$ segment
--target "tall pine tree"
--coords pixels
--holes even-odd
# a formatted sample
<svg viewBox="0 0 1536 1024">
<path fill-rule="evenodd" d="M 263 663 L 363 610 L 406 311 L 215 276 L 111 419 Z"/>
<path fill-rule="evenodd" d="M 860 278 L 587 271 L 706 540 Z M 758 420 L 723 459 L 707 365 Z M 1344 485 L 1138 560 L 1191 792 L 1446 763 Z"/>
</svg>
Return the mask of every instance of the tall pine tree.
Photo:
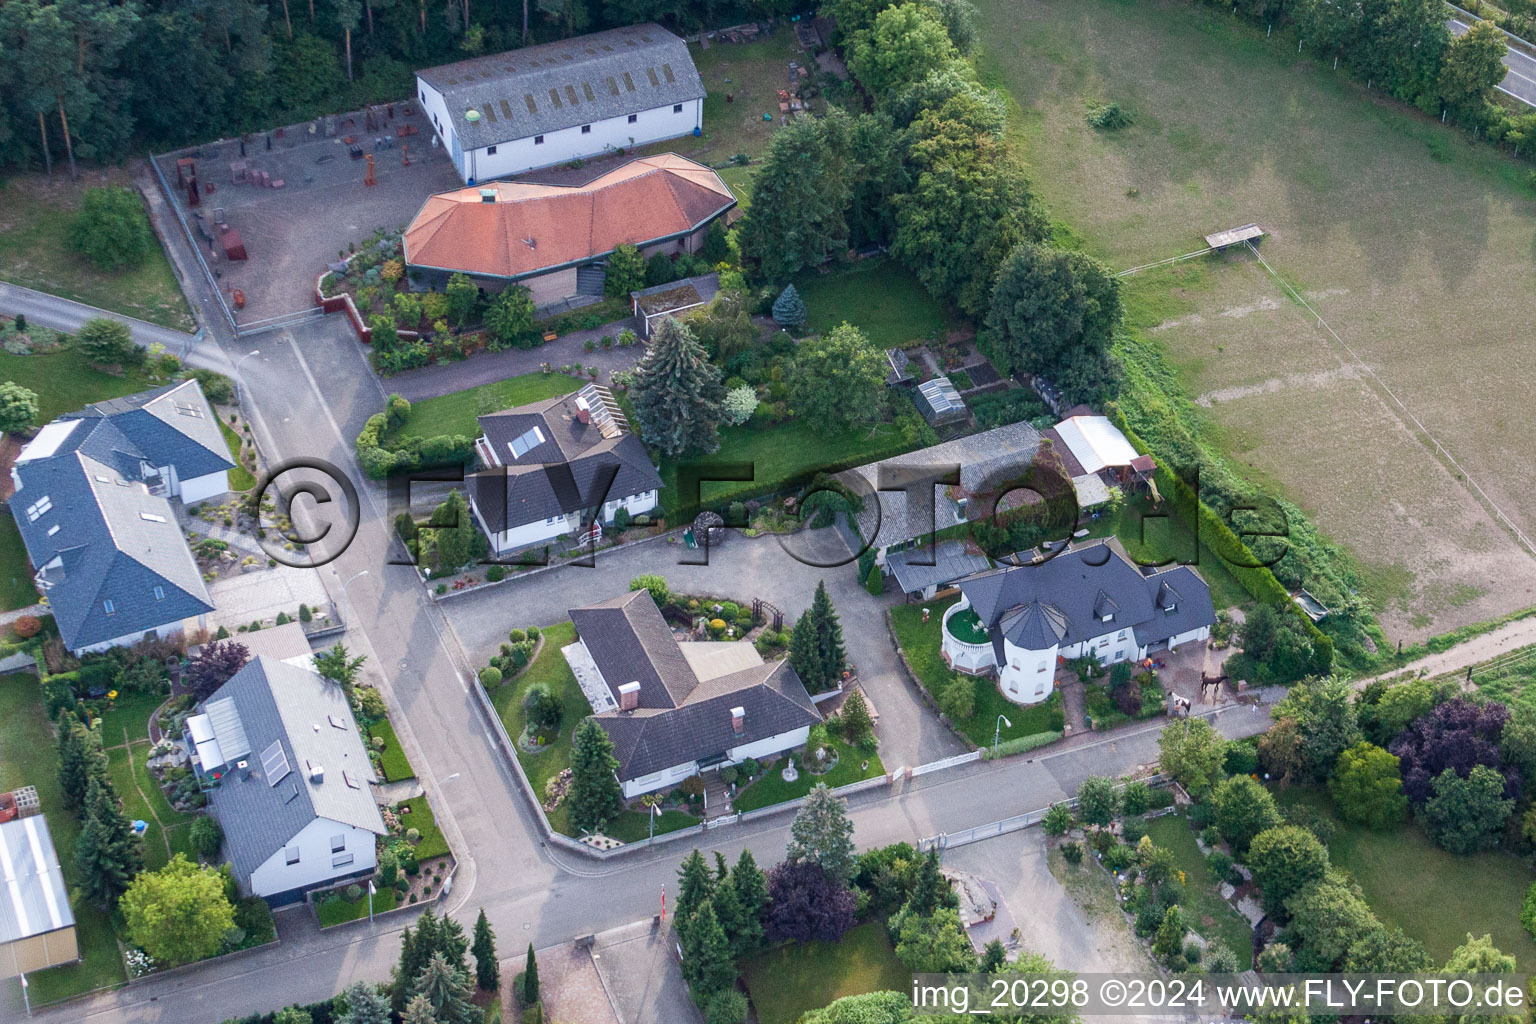
<svg viewBox="0 0 1536 1024">
<path fill-rule="evenodd" d="M 667 316 L 654 330 L 648 350 L 637 369 L 632 397 L 642 440 L 666 456 L 675 457 L 683 454 L 712 452 L 719 448 L 718 432 L 725 395 L 720 369 L 709 362 L 707 354 L 688 327 Z"/>
<path fill-rule="evenodd" d="M 815 628 L 816 642 L 828 685 L 835 685 L 847 661 L 840 620 L 835 610 L 822 580 L 818 584 L 810 611 Z"/>
<path fill-rule="evenodd" d="M 712 899 L 706 899 L 686 923 L 679 936 L 683 950 L 682 973 L 697 997 L 712 994 L 733 985 L 736 973 L 728 939 L 717 916 Z"/>
<path fill-rule="evenodd" d="M 413 998 L 423 997 L 431 1008 L 433 1018 L 440 1024 L 479 1024 L 481 1013 L 471 1002 L 472 989 L 466 975 L 452 966 L 440 950 L 433 954 L 418 976 L 413 987 Z"/>
<path fill-rule="evenodd" d="M 765 877 L 758 867 L 750 850 L 743 850 L 731 872 L 731 884 L 740 912 L 738 929 L 731 937 L 733 952 L 738 958 L 751 956 L 760 950 L 763 942 L 763 916 L 769 902 L 769 896 Z"/>
<path fill-rule="evenodd" d="M 674 909 L 675 918 L 680 921 L 691 918 L 704 901 L 713 895 L 716 881 L 699 849 L 693 849 L 678 868 L 678 894 Z"/>
<path fill-rule="evenodd" d="M 90 900 L 99 907 L 110 910 L 144 866 L 138 841 L 117 804 L 116 795 L 109 784 L 92 778 L 85 800 L 82 830 L 76 842 L 76 858 L 82 889 Z"/>
<path fill-rule="evenodd" d="M 334 1020 L 334 1024 L 391 1024 L 392 1017 L 388 999 L 382 995 L 374 984 L 365 982 L 357 982 L 347 988 L 343 994 L 345 1008 Z"/>
<path fill-rule="evenodd" d="M 483 991 L 496 991 L 499 987 L 499 965 L 496 954 L 494 936 L 483 907 L 480 911 L 475 925 L 472 949 L 476 965 L 476 984 Z"/>
<path fill-rule="evenodd" d="M 930 849 L 921 862 L 911 893 L 904 909 L 913 914 L 924 917 L 930 916 L 941 908 L 958 909 L 958 900 L 948 880 L 941 873 L 937 849 Z"/>
<path fill-rule="evenodd" d="M 527 1004 L 531 1004 L 539 1000 L 540 985 L 537 961 L 532 943 L 530 942 L 527 947 L 523 977 L 523 988 L 522 999 Z"/>
<path fill-rule="evenodd" d="M 789 649 L 789 661 L 805 686 L 813 693 L 825 690 L 828 673 L 822 661 L 820 648 L 817 642 L 816 626 L 810 609 L 806 609 L 798 619 L 792 631 Z"/>
<path fill-rule="evenodd" d="M 456 970 L 468 974 L 466 957 L 469 947 L 469 942 L 460 923 L 445 914 L 439 920 L 436 950 L 442 953 L 450 966 Z"/>
<path fill-rule="evenodd" d="M 418 919 L 415 929 L 408 927 L 402 931 L 400 959 L 394 969 L 391 991 L 391 1003 L 395 1012 L 403 1014 L 412 995 L 415 981 L 437 950 L 439 932 L 437 921 L 429 908 Z"/>
<path fill-rule="evenodd" d="M 718 921 L 727 938 L 731 956 L 736 957 L 736 938 L 743 926 L 743 913 L 733 885 L 730 882 L 728 865 L 723 855 L 719 851 L 715 851 L 716 865 L 716 884 L 711 898 Z"/>
<path fill-rule="evenodd" d="M 587 718 L 576 728 L 573 745 L 571 786 L 569 803 L 572 823 L 578 828 L 590 831 L 598 830 L 604 822 L 615 819 L 621 809 L 621 791 L 615 774 L 619 766 L 609 735 L 595 719 Z"/>
</svg>

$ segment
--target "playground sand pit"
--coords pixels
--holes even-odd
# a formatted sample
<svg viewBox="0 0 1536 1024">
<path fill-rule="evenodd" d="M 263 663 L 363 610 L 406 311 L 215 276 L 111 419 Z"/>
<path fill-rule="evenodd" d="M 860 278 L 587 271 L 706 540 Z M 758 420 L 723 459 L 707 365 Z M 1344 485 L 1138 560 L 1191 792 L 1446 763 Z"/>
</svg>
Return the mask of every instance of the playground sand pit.
<svg viewBox="0 0 1536 1024">
<path fill-rule="evenodd" d="M 446 152 L 432 145 L 431 125 L 417 109 L 405 116 L 406 105 L 396 104 L 392 121 L 383 106 L 375 108 L 382 115 L 370 131 L 363 112 L 335 115 L 268 133 L 254 133 L 246 138 L 243 158 L 240 139 L 209 143 L 156 157 L 184 217 L 196 228 L 186 189 L 177 187 L 177 159 L 193 157 L 202 191 L 197 209 L 215 241 L 198 238 L 200 250 L 216 275 L 227 300 L 237 288 L 244 293 L 245 307 L 235 315 L 243 323 L 311 307 L 315 278 L 352 243 L 360 243 L 377 229 L 403 229 L 429 195 L 461 185 Z M 249 259 L 227 261 L 213 227 L 220 219 L 239 232 Z M 354 137 L 364 156 L 373 155 L 375 186 L 364 186 L 368 160 L 352 158 L 347 138 Z M 397 133 L 409 124 L 416 132 L 402 139 Z M 240 162 L 245 165 L 244 182 L 235 182 Z M 267 182 L 283 181 L 281 189 L 261 184 L 263 173 Z"/>
</svg>

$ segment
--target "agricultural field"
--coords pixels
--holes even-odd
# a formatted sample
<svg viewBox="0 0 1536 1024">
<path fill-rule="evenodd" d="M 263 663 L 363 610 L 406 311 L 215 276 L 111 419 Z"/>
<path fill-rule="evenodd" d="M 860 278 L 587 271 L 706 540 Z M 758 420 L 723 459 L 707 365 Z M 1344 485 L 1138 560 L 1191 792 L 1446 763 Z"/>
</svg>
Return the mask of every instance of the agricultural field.
<svg viewBox="0 0 1536 1024">
<path fill-rule="evenodd" d="M 1359 561 L 1366 592 L 1391 638 L 1412 640 L 1498 616 L 1536 600 L 1536 563 L 1489 509 L 1494 504 L 1523 532 L 1536 535 L 1536 508 L 1526 499 L 1536 481 L 1536 457 L 1526 442 L 1535 424 L 1525 394 L 1536 380 L 1536 357 L 1527 344 L 1536 201 L 1524 167 L 1422 116 L 1378 97 L 1217 10 L 1177 0 L 1125 4 L 1101 0 L 981 0 L 986 76 L 1017 99 L 1012 135 L 1067 244 L 1077 244 L 1120 269 L 1199 250 L 1208 232 L 1257 221 L 1268 233 L 1261 252 L 1293 294 L 1248 252 L 1199 259 L 1126 278 L 1129 325 L 1158 344 L 1210 421 L 1210 434 L 1249 478 L 1289 497 Z M 1096 132 L 1084 120 L 1092 105 L 1121 103 L 1134 123 L 1119 132 Z"/>
</svg>

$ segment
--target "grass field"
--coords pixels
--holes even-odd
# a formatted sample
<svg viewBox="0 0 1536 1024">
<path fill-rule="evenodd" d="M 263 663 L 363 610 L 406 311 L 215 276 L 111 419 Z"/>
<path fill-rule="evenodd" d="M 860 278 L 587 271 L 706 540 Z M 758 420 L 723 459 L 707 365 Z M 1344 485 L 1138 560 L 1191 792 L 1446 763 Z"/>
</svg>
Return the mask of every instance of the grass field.
<svg viewBox="0 0 1536 1024">
<path fill-rule="evenodd" d="M 804 1012 L 826 1006 L 834 1000 L 847 996 L 887 990 L 910 991 L 912 976 L 896 957 L 883 921 L 861 923 L 845 933 L 839 943 L 790 943 L 773 949 L 744 964 L 742 973 L 761 1024 L 793 1024 Z"/>
<path fill-rule="evenodd" d="M 370 909 L 370 898 L 366 893 L 356 901 L 347 901 L 345 897 L 327 902 L 322 901 L 316 905 L 316 914 L 321 929 L 368 917 Z M 371 901 L 372 910 L 377 915 L 396 908 L 398 896 L 396 891 L 392 886 L 378 889 Z"/>
<path fill-rule="evenodd" d="M 170 264 L 158 243 L 142 267 L 114 273 L 97 271 L 68 247 L 65 240 L 78 203 L 79 189 L 68 182 L 66 175 L 58 174 L 50 181 L 39 176 L 16 176 L 0 184 L 0 279 L 190 333 L 195 327 Z M 111 171 L 116 184 L 132 185 L 126 172 Z"/>
<path fill-rule="evenodd" d="M 380 762 L 387 781 L 397 781 L 415 777 L 415 772 L 408 759 L 389 720 L 384 718 L 369 728 L 370 737 L 384 739 L 384 748 L 380 755 Z"/>
<path fill-rule="evenodd" d="M 1132 559 L 1147 565 L 1161 565 L 1173 562 L 1191 565 L 1209 585 L 1214 606 L 1218 609 L 1251 604 L 1252 600 L 1222 560 L 1203 541 L 1196 546 L 1195 538 L 1182 522 L 1174 517 L 1155 514 L 1153 518 L 1143 518 L 1153 511 L 1147 498 L 1139 496 L 1125 502 L 1116 515 L 1086 521 L 1090 538 L 1117 536 Z"/>
<path fill-rule="evenodd" d="M 1276 794 L 1282 805 L 1304 803 L 1322 810 L 1335 820 L 1338 829 L 1329 845 L 1331 863 L 1349 872 L 1378 918 L 1423 942 L 1436 962 L 1444 962 L 1455 948 L 1465 942 L 1467 934 L 1490 934 L 1499 950 L 1516 957 L 1520 971 L 1536 963 L 1536 943 L 1520 924 L 1521 903 L 1532 880 L 1529 866 L 1516 857 L 1498 850 L 1463 856 L 1435 847 L 1415 824 L 1377 833 L 1338 819 L 1326 792 L 1292 789 Z"/>
<path fill-rule="evenodd" d="M 802 752 L 795 755 L 801 766 L 798 778 L 794 783 L 784 782 L 780 765 L 767 770 L 764 776 L 741 791 L 732 802 L 732 807 L 738 812 L 751 810 L 804 796 L 819 783 L 825 783 L 830 789 L 886 774 L 885 768 L 878 754 L 866 756 L 853 747 L 833 738 L 829 743 L 837 752 L 839 760 L 836 766 L 824 774 L 817 776 L 804 769 L 804 761 L 808 755 Z"/>
<path fill-rule="evenodd" d="M 444 855 L 450 852 L 448 844 L 436 821 L 427 798 L 423 795 L 401 802 L 400 809 L 409 808 L 409 812 L 400 818 L 401 822 L 407 829 L 414 828 L 418 830 L 421 838 L 415 849 L 417 859 L 421 861 Z"/>
<path fill-rule="evenodd" d="M 1526 168 L 1295 53 L 1295 40 L 1270 39 L 1219 10 L 1181 0 L 1117 3 L 1110 0 L 981 0 L 984 73 L 1018 100 L 1012 135 L 1064 237 L 1121 269 L 1196 250 L 1207 232 L 1254 221 L 1269 231 L 1262 253 L 1337 332 L 1342 345 L 1246 253 L 1194 261 L 1127 280 L 1130 324 L 1159 345 L 1208 413 L 1212 437 L 1251 480 L 1280 489 L 1357 558 L 1388 633 L 1410 640 L 1509 612 L 1536 594 L 1536 563 L 1516 546 L 1457 474 L 1432 455 L 1421 432 L 1363 369 L 1370 367 L 1523 531 L 1536 533 L 1536 458 L 1524 442 L 1536 420 L 1524 396 L 1536 381 L 1536 354 L 1522 340 L 1528 322 L 1536 207 Z M 1125 106 L 1136 122 L 1118 133 L 1095 132 L 1083 120 L 1089 104 L 1113 101 Z"/>
<path fill-rule="evenodd" d="M 13 517 L 9 515 L 0 515 L 0 568 L 0 606 L 1 612 L 30 606 L 38 601 L 38 595 L 30 573 L 27 554 Z"/>
<path fill-rule="evenodd" d="M 856 465 L 891 456 L 905 449 L 899 442 L 899 428 L 889 423 L 833 433 L 821 432 L 803 421 L 791 420 L 774 426 L 747 425 L 720 429 L 721 448 L 708 457 L 711 462 L 748 462 L 753 465 L 754 483 L 732 482 L 703 483 L 701 487 L 703 503 L 721 502 L 737 495 L 761 494 L 797 474 L 832 466 Z M 677 460 L 661 460 L 662 505 L 668 512 L 692 500 L 677 484 Z"/>
<path fill-rule="evenodd" d="M 1003 740 L 1062 730 L 1061 707 L 1058 694 L 1044 702 L 1026 707 L 1009 702 L 990 678 L 972 679 L 975 685 L 974 712 L 968 719 L 953 723 L 977 746 L 990 746 L 996 734 Z M 938 694 L 957 674 L 943 662 L 941 650 L 942 613 L 959 598 L 950 597 L 920 605 L 904 604 L 891 608 L 891 621 L 897 639 L 919 681 L 930 694 Z M 1010 723 L 997 732 L 999 714 L 1005 715 Z M 922 623 L 922 610 L 931 610 L 929 622 Z"/>
<path fill-rule="evenodd" d="M 69 887 L 79 884 L 74 871 L 74 845 L 80 829 L 77 818 L 66 809 L 58 778 L 58 763 L 51 725 L 44 714 L 37 677 L 27 673 L 0 674 L 0 790 L 8 791 L 23 785 L 36 786 L 47 824 Z M 78 964 L 53 968 L 29 975 L 33 1005 L 56 1001 L 104 986 L 120 984 L 126 979 L 109 918 L 83 903 L 75 903 L 77 939 L 83 959 Z"/>
<path fill-rule="evenodd" d="M 1184 908 L 1191 917 L 1190 925 L 1207 939 L 1219 939 L 1235 952 L 1242 969 L 1247 970 L 1252 964 L 1252 935 L 1246 920 L 1220 897 L 1219 883 L 1209 870 L 1197 845 L 1195 836 L 1183 814 L 1170 814 L 1147 822 L 1147 833 L 1155 844 L 1173 854 L 1177 869 L 1185 873 L 1187 897 Z"/>
<path fill-rule="evenodd" d="M 582 386 L 581 382 L 562 374 L 533 373 L 510 378 L 415 403 L 408 418 L 392 435 L 396 437 L 429 437 L 445 435 L 479 436 L 477 417 L 524 404 L 569 393 Z"/>
<path fill-rule="evenodd" d="M 893 260 L 872 259 L 863 261 L 850 268 L 823 274 L 810 274 L 796 284 L 810 314 L 806 325 L 811 329 L 824 332 L 846 321 L 858 327 L 880 348 L 902 347 L 912 343 L 942 338 L 948 323 L 944 310 L 910 272 Z"/>
<path fill-rule="evenodd" d="M 80 353 L 71 346 L 55 352 L 39 354 L 17 355 L 0 350 L 0 380 L 14 381 L 35 392 L 39 400 L 38 424 L 44 424 L 65 413 L 78 411 L 88 404 L 145 390 L 153 385 L 148 378 L 138 373 L 112 374 L 91 368 Z"/>
<path fill-rule="evenodd" d="M 252 473 L 241 463 L 239 456 L 242 446 L 242 438 L 231 425 L 220 420 L 220 428 L 231 457 L 236 463 L 235 467 L 227 472 L 231 491 L 244 492 L 255 486 L 256 480 Z"/>
</svg>

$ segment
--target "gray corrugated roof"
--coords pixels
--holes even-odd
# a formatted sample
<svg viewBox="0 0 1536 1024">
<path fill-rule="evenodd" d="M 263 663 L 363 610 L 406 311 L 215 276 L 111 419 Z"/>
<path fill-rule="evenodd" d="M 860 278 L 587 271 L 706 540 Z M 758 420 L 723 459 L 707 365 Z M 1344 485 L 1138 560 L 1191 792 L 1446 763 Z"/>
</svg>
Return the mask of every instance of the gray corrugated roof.
<svg viewBox="0 0 1536 1024">
<path fill-rule="evenodd" d="M 471 475 L 467 494 L 490 529 L 496 532 L 593 507 L 596 503 L 659 489 L 662 481 L 641 441 L 628 431 L 606 437 L 596 423 L 580 421 L 572 393 L 478 418 L 483 437 L 504 465 Z M 508 449 L 511 442 L 537 426 L 545 440 L 514 459 Z M 598 496 L 598 482 L 606 471 L 615 473 L 606 495 Z M 569 468 L 569 474 L 550 471 L 549 467 Z"/>
<path fill-rule="evenodd" d="M 324 818 L 383 835 L 386 831 L 368 783 L 375 777 L 342 688 L 313 672 L 271 658 L 261 657 L 252 660 L 214 693 L 209 703 L 231 698 L 252 750 L 247 769 L 231 771 L 210 795 L 210 806 L 225 834 L 225 854 L 242 881 L 315 818 Z M 291 772 L 274 786 L 264 777 L 258 755 L 274 742 L 280 743 Z M 311 777 L 312 766 L 324 767 L 323 780 L 316 783 Z M 333 717 L 345 727 L 332 725 Z"/>
<path fill-rule="evenodd" d="M 464 148 L 474 149 L 703 97 L 707 94 L 683 40 L 654 23 L 644 23 L 417 71 L 417 77 L 443 94 L 455 132 Z M 477 121 L 466 120 L 465 113 L 473 108 L 480 115 Z"/>
<path fill-rule="evenodd" d="M 62 875 L 61 866 L 43 815 L 36 814 L 0 824 L 0 945 L 71 926 L 75 923 Z"/>
<path fill-rule="evenodd" d="M 911 548 L 888 553 L 886 557 L 886 566 L 892 573 L 903 592 L 909 594 L 919 592 L 929 586 L 942 585 L 989 569 L 992 565 L 985 555 L 968 553 L 963 542 L 956 540 L 948 540 L 939 543 L 934 551 L 918 548 Z M 932 561 L 932 565 L 918 563 Z"/>
<path fill-rule="evenodd" d="M 1000 629 L 1012 641 L 1035 651 L 1059 642 L 1069 646 L 1119 629 L 1132 628 L 1141 646 L 1215 622 L 1209 588 L 1194 570 L 1184 565 L 1145 577 L 1116 542 L 1099 540 L 1072 549 L 1042 563 L 998 569 L 960 581 L 959 586 L 984 624 Z M 1176 593 L 1171 614 L 1157 604 L 1158 593 L 1170 586 Z M 1112 621 L 1102 622 L 1102 613 L 1112 611 Z"/>
<path fill-rule="evenodd" d="M 579 634 L 617 701 L 617 687 L 634 680 L 641 683 L 639 710 L 606 712 L 595 717 L 613 739 L 622 779 L 634 779 L 692 760 L 711 757 L 737 746 L 820 722 L 821 716 L 788 661 L 756 665 L 700 683 L 647 590 L 640 590 L 570 612 Z M 746 710 L 743 734 L 733 732 L 731 710 L 737 706 Z"/>
</svg>

